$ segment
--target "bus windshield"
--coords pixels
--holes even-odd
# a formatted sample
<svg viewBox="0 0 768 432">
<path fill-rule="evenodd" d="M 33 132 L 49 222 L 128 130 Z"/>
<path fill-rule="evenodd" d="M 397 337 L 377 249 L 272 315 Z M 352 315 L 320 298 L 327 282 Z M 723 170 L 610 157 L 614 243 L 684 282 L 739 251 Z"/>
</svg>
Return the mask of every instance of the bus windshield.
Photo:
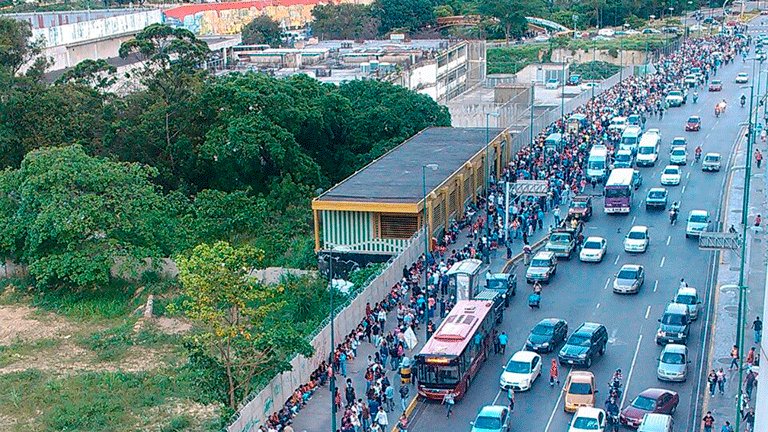
<svg viewBox="0 0 768 432">
<path fill-rule="evenodd" d="M 605 187 L 605 198 L 615 198 L 630 197 L 630 187 Z"/>
<path fill-rule="evenodd" d="M 588 169 L 595 170 L 601 170 L 605 169 L 605 161 L 603 160 L 589 160 L 588 163 Z"/>
<path fill-rule="evenodd" d="M 459 372 L 459 368 L 457 364 L 451 365 L 431 365 L 427 364 L 418 368 L 418 379 L 421 384 L 442 385 L 456 385 L 459 381 L 460 376 Z"/>
</svg>

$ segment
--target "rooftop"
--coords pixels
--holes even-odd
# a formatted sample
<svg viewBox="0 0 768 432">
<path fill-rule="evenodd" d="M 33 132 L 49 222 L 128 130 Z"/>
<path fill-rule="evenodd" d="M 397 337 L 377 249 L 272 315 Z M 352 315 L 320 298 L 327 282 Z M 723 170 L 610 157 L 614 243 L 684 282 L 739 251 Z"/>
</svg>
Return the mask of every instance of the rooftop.
<svg viewBox="0 0 768 432">
<path fill-rule="evenodd" d="M 320 201 L 342 201 L 396 203 L 418 203 L 423 199 L 422 180 L 422 166 L 426 164 L 438 164 L 438 170 L 426 170 L 426 191 L 433 191 L 476 154 L 484 149 L 488 142 L 485 128 L 468 128 L 430 127 L 406 141 L 335 186 L 316 199 Z M 488 133 L 491 140 L 504 131 L 500 128 L 491 128 Z"/>
</svg>

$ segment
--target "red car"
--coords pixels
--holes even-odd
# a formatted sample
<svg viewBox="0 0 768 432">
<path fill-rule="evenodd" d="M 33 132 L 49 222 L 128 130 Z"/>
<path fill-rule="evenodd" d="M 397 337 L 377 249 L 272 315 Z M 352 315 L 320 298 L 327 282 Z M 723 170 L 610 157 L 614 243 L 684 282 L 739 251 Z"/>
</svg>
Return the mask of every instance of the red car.
<svg viewBox="0 0 768 432">
<path fill-rule="evenodd" d="M 699 131 L 701 126 L 701 118 L 698 116 L 690 116 L 686 122 L 685 131 Z"/>
<path fill-rule="evenodd" d="M 625 425 L 631 428 L 638 428 L 645 414 L 650 413 L 656 413 L 672 415 L 676 410 L 679 401 L 679 397 L 678 393 L 670 390 L 655 388 L 649 388 L 640 393 L 630 404 L 621 411 L 620 416 L 620 422 Z"/>
</svg>

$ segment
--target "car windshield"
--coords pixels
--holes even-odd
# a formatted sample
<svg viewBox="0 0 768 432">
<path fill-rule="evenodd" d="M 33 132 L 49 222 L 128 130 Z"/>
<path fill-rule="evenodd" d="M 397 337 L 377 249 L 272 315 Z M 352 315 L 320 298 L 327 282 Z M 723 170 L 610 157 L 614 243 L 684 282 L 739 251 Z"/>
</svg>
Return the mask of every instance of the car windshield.
<svg viewBox="0 0 768 432">
<path fill-rule="evenodd" d="M 498 290 L 504 290 L 507 288 L 507 284 L 508 284 L 506 279 L 489 279 L 487 283 L 487 287 L 491 289 Z"/>
<path fill-rule="evenodd" d="M 665 168 L 664 173 L 664 174 L 673 175 L 677 175 L 679 171 L 675 168 Z"/>
<path fill-rule="evenodd" d="M 569 242 L 571 238 L 569 234 L 561 233 L 559 234 L 555 233 L 550 236 L 550 241 L 553 243 L 567 243 Z"/>
<path fill-rule="evenodd" d="M 697 123 L 701 120 L 698 118 L 692 117 L 688 119 L 688 122 L 691 123 Z"/>
<path fill-rule="evenodd" d="M 662 354 L 661 363 L 672 364 L 685 364 L 685 356 L 681 353 L 666 352 Z"/>
<path fill-rule="evenodd" d="M 669 94 L 669 96 L 682 96 L 682 92 L 678 91 L 671 91 Z"/>
<path fill-rule="evenodd" d="M 719 80 L 713 80 L 712 83 L 714 85 L 720 85 L 721 83 L 721 81 Z"/>
<path fill-rule="evenodd" d="M 533 261 L 532 259 L 531 267 L 549 267 L 550 262 L 548 261 L 550 260 L 542 259 L 534 259 Z"/>
<path fill-rule="evenodd" d="M 571 207 L 576 208 L 586 208 L 587 206 L 587 205 L 586 201 L 573 201 L 571 205 Z"/>
<path fill-rule="evenodd" d="M 531 367 L 530 363 L 526 362 L 514 361 L 510 361 L 507 365 L 505 369 L 506 372 L 515 373 L 528 373 L 531 371 Z"/>
<path fill-rule="evenodd" d="M 628 233 L 628 238 L 631 239 L 637 240 L 641 240 L 645 239 L 646 235 L 643 231 L 630 231 L 629 235 Z"/>
<path fill-rule="evenodd" d="M 672 151 L 672 155 L 679 156 L 685 155 L 686 152 L 685 149 L 681 149 L 681 148 L 679 149 L 675 149 Z"/>
<path fill-rule="evenodd" d="M 576 417 L 573 422 L 572 427 L 581 430 L 598 430 L 599 426 L 597 418 L 583 417 Z"/>
<path fill-rule="evenodd" d="M 675 301 L 677 303 L 683 304 L 690 305 L 696 304 L 697 301 L 695 296 L 689 295 L 677 295 Z"/>
<path fill-rule="evenodd" d="M 706 223 L 708 218 L 706 215 L 691 215 L 689 219 L 690 222 L 699 223 Z"/>
<path fill-rule="evenodd" d="M 501 428 L 501 423 L 500 419 L 496 417 L 484 416 L 480 416 L 476 418 L 474 425 L 476 429 L 485 429 L 492 430 Z"/>
<path fill-rule="evenodd" d="M 571 383 L 570 387 L 568 392 L 572 394 L 581 395 L 588 395 L 592 394 L 592 389 L 591 384 L 587 383 Z"/>
<path fill-rule="evenodd" d="M 583 249 L 593 249 L 598 250 L 596 249 L 601 249 L 601 245 L 600 242 L 596 241 L 589 241 L 584 243 Z"/>
<path fill-rule="evenodd" d="M 631 160 L 631 155 L 629 154 L 617 154 L 615 157 L 615 161 L 620 162 L 627 162 Z"/>
<path fill-rule="evenodd" d="M 554 329 L 552 326 L 543 324 L 539 324 L 532 329 L 532 334 L 540 336 L 549 336 L 553 335 Z"/>
<path fill-rule="evenodd" d="M 705 157 L 705 161 L 708 162 L 716 162 L 720 160 L 720 157 L 718 156 L 713 156 L 709 155 Z"/>
<path fill-rule="evenodd" d="M 569 345 L 585 347 L 589 347 L 591 342 L 591 338 L 589 336 L 585 336 L 576 334 L 573 334 L 569 339 L 567 344 Z"/>
<path fill-rule="evenodd" d="M 649 197 L 652 198 L 665 198 L 666 196 L 666 192 L 664 191 L 650 191 L 649 193 Z"/>
<path fill-rule="evenodd" d="M 623 269 L 617 274 L 617 279 L 635 279 L 637 276 L 637 270 L 633 269 Z"/>
<path fill-rule="evenodd" d="M 686 146 L 686 140 L 683 138 L 674 138 L 672 142 L 672 146 Z"/>
<path fill-rule="evenodd" d="M 655 149 L 655 147 L 649 146 L 642 146 L 644 147 L 639 147 L 638 152 L 641 154 L 653 154 Z"/>
<path fill-rule="evenodd" d="M 588 169 L 597 170 L 601 170 L 605 168 L 605 162 L 602 160 L 592 160 L 588 161 Z"/>
<path fill-rule="evenodd" d="M 643 411 L 653 411 L 655 407 L 655 400 L 653 399 L 642 396 L 637 396 L 633 401 L 631 405 L 634 407 L 639 409 Z"/>
<path fill-rule="evenodd" d="M 667 313 L 663 315 L 661 323 L 665 324 L 672 325 L 681 325 L 685 324 L 684 315 L 678 314 L 673 314 Z"/>
</svg>

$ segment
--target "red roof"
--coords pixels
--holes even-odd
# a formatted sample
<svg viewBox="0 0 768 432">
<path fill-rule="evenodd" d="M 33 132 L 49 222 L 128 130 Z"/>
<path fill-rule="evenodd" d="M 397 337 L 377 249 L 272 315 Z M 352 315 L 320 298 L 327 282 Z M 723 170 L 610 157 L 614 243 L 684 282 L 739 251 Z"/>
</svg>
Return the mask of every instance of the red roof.
<svg viewBox="0 0 768 432">
<path fill-rule="evenodd" d="M 187 16 L 194 15 L 201 12 L 208 11 L 218 11 L 238 9 L 248 9 L 252 8 L 261 9 L 270 6 L 280 7 L 278 6 L 288 7 L 298 5 L 312 5 L 330 3 L 326 0 L 260 0 L 258 1 L 248 1 L 219 3 L 191 4 L 168 9 L 163 12 L 165 16 L 182 20 Z"/>
<path fill-rule="evenodd" d="M 492 308 L 492 302 L 472 300 L 461 300 L 454 306 L 435 333 L 421 350 L 420 355 L 436 355 L 457 356 L 461 354 L 469 343 L 472 337 Z"/>
</svg>

